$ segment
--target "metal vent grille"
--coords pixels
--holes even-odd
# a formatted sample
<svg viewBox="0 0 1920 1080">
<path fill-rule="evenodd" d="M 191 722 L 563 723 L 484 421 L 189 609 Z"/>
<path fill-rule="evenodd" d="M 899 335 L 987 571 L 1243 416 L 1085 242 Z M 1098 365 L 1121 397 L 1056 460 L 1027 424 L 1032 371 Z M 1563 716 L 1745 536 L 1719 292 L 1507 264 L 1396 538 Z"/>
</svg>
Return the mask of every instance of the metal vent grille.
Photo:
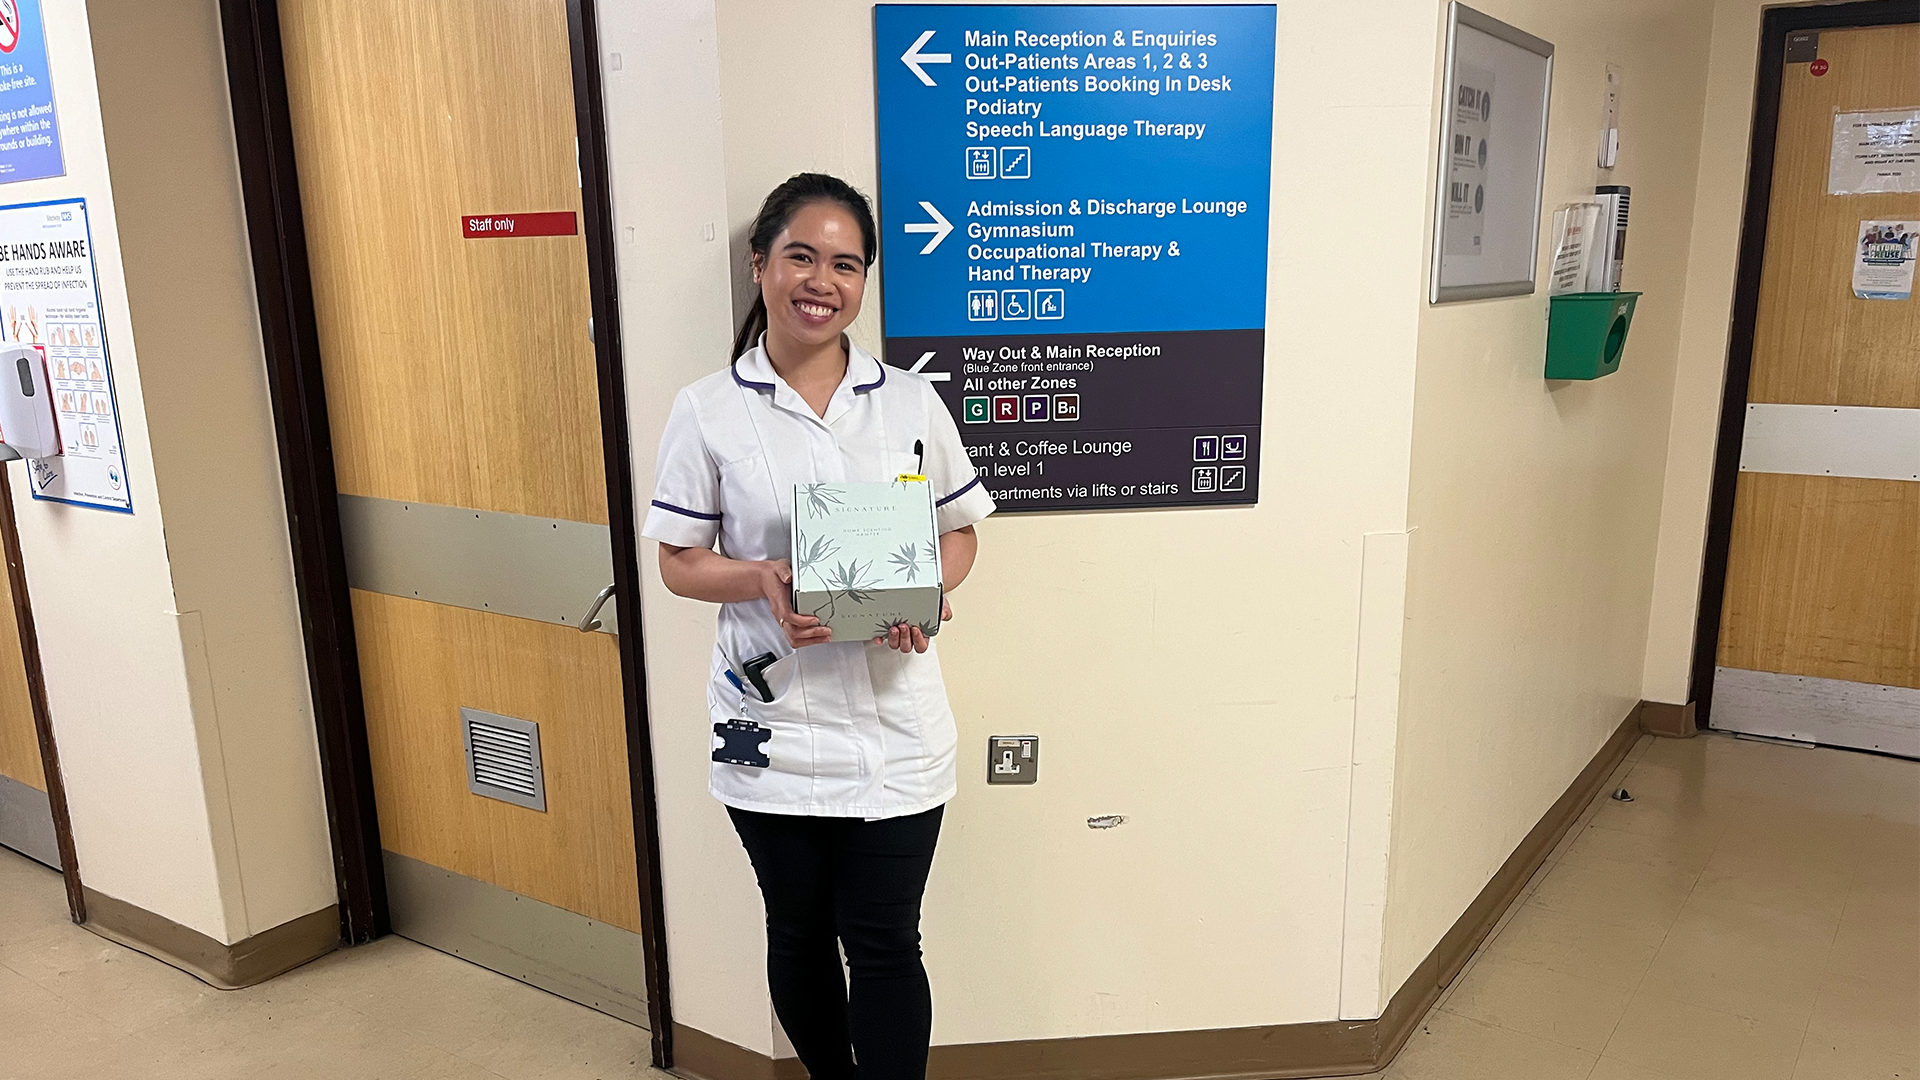
<svg viewBox="0 0 1920 1080">
<path fill-rule="evenodd" d="M 546 802 L 538 723 L 462 707 L 461 714 L 464 728 L 469 788 L 472 793 L 544 812 Z"/>
</svg>

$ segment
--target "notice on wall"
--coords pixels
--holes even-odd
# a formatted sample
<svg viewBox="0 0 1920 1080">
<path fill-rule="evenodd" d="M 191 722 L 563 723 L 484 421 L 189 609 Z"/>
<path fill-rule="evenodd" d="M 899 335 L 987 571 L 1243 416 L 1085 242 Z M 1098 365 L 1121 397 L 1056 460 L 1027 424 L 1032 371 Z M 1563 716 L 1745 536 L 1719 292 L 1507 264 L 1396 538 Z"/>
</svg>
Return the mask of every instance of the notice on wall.
<svg viewBox="0 0 1920 1080">
<path fill-rule="evenodd" d="M 1828 193 L 1839 195 L 1920 191 L 1920 108 L 1835 114 L 1829 171 Z"/>
<path fill-rule="evenodd" d="M 131 513 L 132 508 L 86 205 L 83 198 L 0 207 L 0 344 L 37 346 L 45 351 L 64 456 L 30 461 L 34 498 Z"/>
<path fill-rule="evenodd" d="M 1601 207 L 1595 201 L 1566 204 L 1556 211 L 1553 220 L 1553 255 L 1550 272 L 1549 295 L 1558 295 L 1585 291 L 1598 230 Z"/>
<path fill-rule="evenodd" d="M 993 6 L 881 5 L 875 8 L 885 360 L 933 378 L 956 420 L 974 464 L 1002 511 L 1082 510 L 1256 503 L 1264 352 L 1276 15 L 1274 6 Z"/>
<path fill-rule="evenodd" d="M 1447 159 L 1448 163 L 1445 242 L 1447 255 L 1482 255 L 1485 227 L 1486 187 L 1494 74 L 1489 70 L 1462 62 L 1456 67 L 1458 83 L 1451 104 L 1452 122 Z"/>
<path fill-rule="evenodd" d="M 1861 222 L 1852 272 L 1852 288 L 1856 298 L 1872 300 L 1908 300 L 1912 293 L 1917 240 L 1920 236 L 1920 221 L 1883 221 L 1869 220 Z"/>
<path fill-rule="evenodd" d="M 64 175 L 65 171 L 39 0 L 0 0 L 0 183 Z"/>
</svg>

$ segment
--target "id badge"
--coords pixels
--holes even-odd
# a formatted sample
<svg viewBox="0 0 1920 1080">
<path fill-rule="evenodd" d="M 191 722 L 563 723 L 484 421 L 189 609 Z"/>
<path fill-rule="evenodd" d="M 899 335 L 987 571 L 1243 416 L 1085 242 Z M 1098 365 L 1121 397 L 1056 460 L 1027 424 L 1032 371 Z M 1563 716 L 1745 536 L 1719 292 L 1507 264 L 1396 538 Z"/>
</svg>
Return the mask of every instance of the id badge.
<svg viewBox="0 0 1920 1080">
<path fill-rule="evenodd" d="M 714 725 L 714 734 L 723 744 L 712 751 L 712 761 L 755 768 L 770 768 L 770 759 L 762 748 L 772 737 L 772 731 L 746 719 L 731 719 Z"/>
</svg>

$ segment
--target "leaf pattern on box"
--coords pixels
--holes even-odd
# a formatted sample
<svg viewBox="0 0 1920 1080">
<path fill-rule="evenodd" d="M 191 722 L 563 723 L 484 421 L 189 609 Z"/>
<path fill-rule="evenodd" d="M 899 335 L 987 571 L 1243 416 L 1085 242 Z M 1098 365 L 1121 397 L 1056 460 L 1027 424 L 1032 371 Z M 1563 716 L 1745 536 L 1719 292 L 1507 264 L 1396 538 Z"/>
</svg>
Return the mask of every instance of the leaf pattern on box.
<svg viewBox="0 0 1920 1080">
<path fill-rule="evenodd" d="M 793 554 L 794 559 L 793 568 L 796 576 L 811 572 L 817 578 L 821 577 L 818 568 L 824 561 L 833 557 L 838 552 L 838 545 L 829 537 L 819 537 L 809 542 L 803 531 L 798 534 L 798 544 Z"/>
<path fill-rule="evenodd" d="M 919 549 L 915 544 L 907 543 L 891 554 L 890 561 L 895 567 L 895 575 L 903 577 L 909 583 L 917 583 L 918 573 L 925 568 L 930 568 L 930 562 L 923 560 Z"/>
<path fill-rule="evenodd" d="M 809 518 L 822 518 L 830 516 L 833 510 L 843 505 L 841 496 L 845 494 L 845 490 L 837 485 L 825 483 L 810 483 L 800 485 L 800 491 L 808 509 Z"/>
<path fill-rule="evenodd" d="M 863 566 L 857 559 L 849 563 L 841 563 L 835 566 L 827 581 L 829 586 L 840 591 L 848 600 L 858 603 L 867 603 L 873 599 L 873 591 L 881 585 L 881 579 L 867 576 L 873 571 L 871 564 Z"/>
</svg>

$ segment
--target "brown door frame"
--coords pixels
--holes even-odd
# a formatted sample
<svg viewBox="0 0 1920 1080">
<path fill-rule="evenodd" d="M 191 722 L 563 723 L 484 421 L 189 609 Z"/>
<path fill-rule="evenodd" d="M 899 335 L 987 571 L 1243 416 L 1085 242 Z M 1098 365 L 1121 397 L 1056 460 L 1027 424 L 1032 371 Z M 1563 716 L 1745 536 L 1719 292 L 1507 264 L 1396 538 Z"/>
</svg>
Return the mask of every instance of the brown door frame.
<svg viewBox="0 0 1920 1080">
<path fill-rule="evenodd" d="M 391 932 L 365 715 L 339 517 L 336 479 L 289 109 L 277 0 L 220 0 L 237 148 L 289 523 L 291 545 L 318 731 L 344 942 L 357 945 Z M 663 1069 L 671 1064 L 671 1030 L 653 764 L 647 707 L 635 523 L 595 1 L 567 0 L 567 10 L 599 395 L 616 602 L 624 617 L 618 644 L 622 672 L 653 1063 Z"/>
<path fill-rule="evenodd" d="M 1767 234 L 1787 35 L 1794 31 L 1860 28 L 1920 22 L 1920 3 L 1915 0 L 1859 0 L 1855 2 L 1765 9 L 1761 32 L 1747 184 L 1739 248 L 1726 370 L 1712 479 L 1689 694 L 1696 707 L 1696 725 L 1705 729 L 1709 721 L 1727 572 Z"/>
<path fill-rule="evenodd" d="M 0 464 L 0 552 L 4 553 L 25 673 L 41 757 L 66 895 L 72 920 L 77 924 L 86 922 L 86 910 L 66 795 L 47 702 L 43 671 L 7 472 Z"/>
</svg>

